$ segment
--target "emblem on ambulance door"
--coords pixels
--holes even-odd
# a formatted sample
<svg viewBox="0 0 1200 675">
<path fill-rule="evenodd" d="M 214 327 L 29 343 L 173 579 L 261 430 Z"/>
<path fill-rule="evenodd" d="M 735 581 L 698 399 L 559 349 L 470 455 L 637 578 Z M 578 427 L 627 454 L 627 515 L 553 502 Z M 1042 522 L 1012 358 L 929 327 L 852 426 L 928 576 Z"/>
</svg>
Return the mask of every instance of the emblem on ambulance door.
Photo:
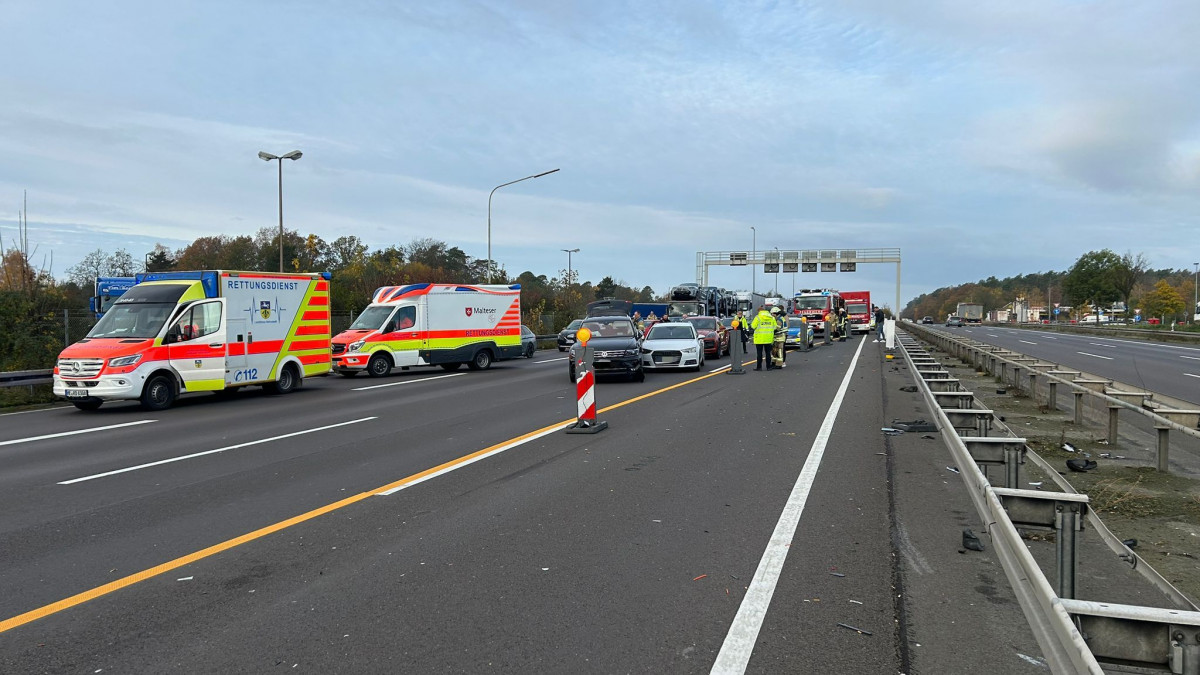
<svg viewBox="0 0 1200 675">
<path fill-rule="evenodd" d="M 269 319 L 271 314 L 270 301 L 260 301 L 260 314 L 264 320 Z"/>
<path fill-rule="evenodd" d="M 465 309 L 465 313 L 467 317 L 468 317 L 472 316 L 473 310 L 474 309 L 470 307 L 466 307 Z"/>
<path fill-rule="evenodd" d="M 195 361 L 194 359 L 194 364 L 195 368 L 201 368 L 202 366 L 202 360 L 198 359 L 196 359 Z"/>
</svg>

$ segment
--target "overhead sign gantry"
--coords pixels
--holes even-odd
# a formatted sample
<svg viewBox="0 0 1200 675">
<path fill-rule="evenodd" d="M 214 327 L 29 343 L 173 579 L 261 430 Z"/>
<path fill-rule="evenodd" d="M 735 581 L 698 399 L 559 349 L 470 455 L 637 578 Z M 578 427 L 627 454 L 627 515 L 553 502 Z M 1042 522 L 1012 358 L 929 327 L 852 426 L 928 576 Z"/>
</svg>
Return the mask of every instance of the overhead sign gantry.
<svg viewBox="0 0 1200 675">
<path fill-rule="evenodd" d="M 896 289 L 894 313 L 898 319 L 900 311 L 901 256 L 899 248 L 877 248 L 873 249 L 824 249 L 735 251 L 697 252 L 697 282 L 702 286 L 708 286 L 709 266 L 763 266 L 765 273 L 855 272 L 859 263 L 896 263 Z"/>
</svg>

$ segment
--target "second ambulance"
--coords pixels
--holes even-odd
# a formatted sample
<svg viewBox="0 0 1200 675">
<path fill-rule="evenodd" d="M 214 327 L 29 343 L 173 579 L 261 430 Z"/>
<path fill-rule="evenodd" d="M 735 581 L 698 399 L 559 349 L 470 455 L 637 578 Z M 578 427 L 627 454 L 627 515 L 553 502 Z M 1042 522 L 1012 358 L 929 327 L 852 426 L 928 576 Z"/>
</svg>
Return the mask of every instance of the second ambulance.
<svg viewBox="0 0 1200 675">
<path fill-rule="evenodd" d="M 454 370 L 465 364 L 472 370 L 488 369 L 493 361 L 522 357 L 520 294 L 520 285 L 466 285 L 421 283 L 401 286 L 385 286 L 376 290 L 369 305 L 348 329 L 333 338 L 332 353 L 333 369 L 346 377 L 366 371 L 372 378 L 387 375 L 394 368 L 417 366 L 440 366 L 446 370 Z"/>
</svg>

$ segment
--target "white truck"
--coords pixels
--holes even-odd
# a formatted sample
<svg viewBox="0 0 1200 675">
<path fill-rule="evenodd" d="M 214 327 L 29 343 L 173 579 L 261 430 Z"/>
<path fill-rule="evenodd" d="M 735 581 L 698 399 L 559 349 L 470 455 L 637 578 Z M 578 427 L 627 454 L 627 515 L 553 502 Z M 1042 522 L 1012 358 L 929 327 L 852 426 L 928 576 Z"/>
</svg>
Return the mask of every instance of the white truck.
<svg viewBox="0 0 1200 675">
<path fill-rule="evenodd" d="M 347 329 L 332 339 L 333 370 L 349 378 L 365 371 L 372 377 L 388 375 L 392 369 L 416 366 L 440 366 L 446 370 L 455 370 L 465 363 L 472 370 L 488 369 L 493 361 L 522 357 L 520 285 L 480 285 L 420 283 L 401 286 L 386 286 L 375 290 L 371 303 Z"/>
<path fill-rule="evenodd" d="M 984 315 L 982 304 L 974 303 L 958 303 L 957 308 L 956 315 L 967 323 L 981 323 Z"/>
</svg>

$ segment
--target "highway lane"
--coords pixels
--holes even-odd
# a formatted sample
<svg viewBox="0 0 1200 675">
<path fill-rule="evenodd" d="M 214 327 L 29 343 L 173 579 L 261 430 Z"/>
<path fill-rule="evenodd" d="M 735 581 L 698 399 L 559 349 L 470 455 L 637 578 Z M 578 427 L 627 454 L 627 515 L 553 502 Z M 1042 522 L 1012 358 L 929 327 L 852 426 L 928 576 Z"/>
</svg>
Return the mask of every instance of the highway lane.
<svg viewBox="0 0 1200 675">
<path fill-rule="evenodd" d="M 1200 347 L 1115 338 L 1012 328 L 996 326 L 976 326 L 957 328 L 926 326 L 935 330 L 995 345 L 1054 362 L 1068 368 L 1079 370 L 1200 405 Z"/>
<path fill-rule="evenodd" d="M 254 672 L 294 664 L 309 670 L 707 671 L 721 648 L 857 347 L 872 350 L 847 383 L 847 410 L 829 430 L 825 455 L 777 585 L 783 598 L 771 604 L 748 666 L 751 672 L 896 672 L 909 648 L 895 630 L 897 556 L 889 537 L 885 423 L 878 345 L 857 341 L 790 357 L 791 368 L 781 372 L 703 378 L 676 372 L 650 375 L 646 383 L 604 382 L 598 388 L 600 407 L 676 383 L 679 387 L 601 414 L 613 426 L 595 437 L 550 433 L 513 450 L 386 496 L 368 497 L 0 634 L 0 671 Z M 102 462 L 58 439 L 1 447 L 43 447 L 10 485 L 22 498 L 4 502 L 0 548 L 15 564 L 4 566 L 1 619 L 348 496 L 366 494 L 395 480 L 568 418 L 574 403 L 563 362 L 504 364 L 504 369 L 368 391 L 351 390 L 378 380 L 332 380 L 310 382 L 308 390 L 289 397 L 199 402 L 159 415 L 142 436 L 116 436 Z M 377 418 L 338 428 L 336 441 L 316 433 L 61 487 L 52 479 L 127 462 L 149 462 L 345 418 Z M 1008 610 L 1009 646 L 1021 642 L 1020 610 L 993 607 L 984 618 L 969 606 L 983 602 L 970 581 L 944 576 L 957 612 L 941 608 L 942 620 L 995 635 L 989 624 Z M 9 507 L 27 499 L 55 517 L 10 526 Z M 78 429 L 78 413 L 48 412 L 50 428 Z M 84 417 L 109 424 L 138 418 L 139 410 Z M 917 642 L 938 643 L 938 618 L 929 617 Z M 948 555 L 955 560 L 957 529 L 952 525 Z M 872 630 L 870 637 L 836 625 L 840 622 Z M 963 643 L 956 642 L 940 658 L 953 659 Z"/>
</svg>

